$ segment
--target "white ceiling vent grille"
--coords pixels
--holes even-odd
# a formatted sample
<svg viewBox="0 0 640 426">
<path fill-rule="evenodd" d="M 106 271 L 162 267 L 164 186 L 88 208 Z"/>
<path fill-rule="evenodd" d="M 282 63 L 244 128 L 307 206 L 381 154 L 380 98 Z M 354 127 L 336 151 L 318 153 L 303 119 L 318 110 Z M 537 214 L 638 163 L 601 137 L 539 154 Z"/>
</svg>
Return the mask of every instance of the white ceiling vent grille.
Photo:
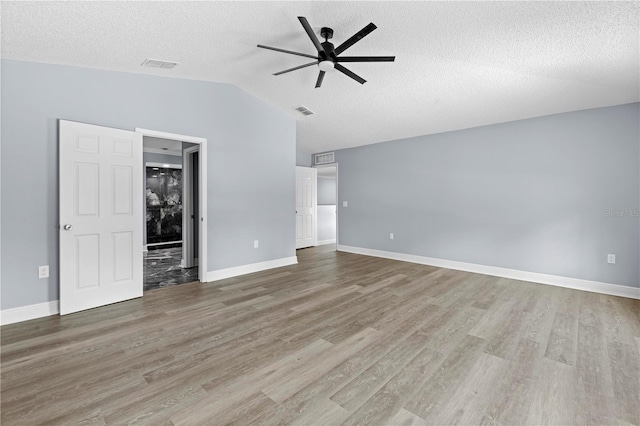
<svg viewBox="0 0 640 426">
<path fill-rule="evenodd" d="M 170 61 L 159 60 L 148 58 L 143 61 L 144 62 L 140 65 L 142 66 L 156 68 L 171 69 L 175 67 L 179 63 Z"/>
<path fill-rule="evenodd" d="M 319 164 L 324 164 L 331 163 L 335 162 L 334 156 L 334 152 L 328 152 L 330 153 L 315 154 L 315 157 L 314 164 L 318 165 Z"/>
<path fill-rule="evenodd" d="M 304 115 L 307 116 L 315 114 L 314 112 L 310 110 L 306 107 L 301 105 L 302 106 L 295 107 L 294 109 Z"/>
</svg>

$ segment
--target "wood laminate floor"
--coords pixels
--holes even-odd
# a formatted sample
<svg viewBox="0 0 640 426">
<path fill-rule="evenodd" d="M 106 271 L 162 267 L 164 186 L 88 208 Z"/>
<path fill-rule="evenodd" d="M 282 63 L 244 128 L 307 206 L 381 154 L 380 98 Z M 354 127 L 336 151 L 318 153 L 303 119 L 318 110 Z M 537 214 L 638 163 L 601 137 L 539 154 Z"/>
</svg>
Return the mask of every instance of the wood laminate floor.
<svg viewBox="0 0 640 426">
<path fill-rule="evenodd" d="M 110 424 L 187 425 L 208 424 L 305 425 L 536 424 L 640 424 L 640 301 L 332 251 L 327 246 L 297 251 L 300 264 L 208 284 L 193 283 L 146 292 L 143 298 L 63 317 L 57 316 L 1 327 L 1 425 L 66 424 Z"/>
</svg>

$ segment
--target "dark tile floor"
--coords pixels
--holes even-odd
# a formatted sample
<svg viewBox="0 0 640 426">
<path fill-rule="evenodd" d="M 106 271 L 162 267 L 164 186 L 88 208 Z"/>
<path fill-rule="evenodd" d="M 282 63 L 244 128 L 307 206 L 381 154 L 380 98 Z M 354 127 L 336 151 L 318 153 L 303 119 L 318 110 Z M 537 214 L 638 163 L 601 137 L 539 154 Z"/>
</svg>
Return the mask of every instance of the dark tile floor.
<svg viewBox="0 0 640 426">
<path fill-rule="evenodd" d="M 144 268 L 144 291 L 159 288 L 196 281 L 198 280 L 198 267 L 191 268 L 187 269 L 180 266 L 182 255 L 182 247 L 169 248 L 150 250 L 144 254 L 143 258 Z"/>
</svg>

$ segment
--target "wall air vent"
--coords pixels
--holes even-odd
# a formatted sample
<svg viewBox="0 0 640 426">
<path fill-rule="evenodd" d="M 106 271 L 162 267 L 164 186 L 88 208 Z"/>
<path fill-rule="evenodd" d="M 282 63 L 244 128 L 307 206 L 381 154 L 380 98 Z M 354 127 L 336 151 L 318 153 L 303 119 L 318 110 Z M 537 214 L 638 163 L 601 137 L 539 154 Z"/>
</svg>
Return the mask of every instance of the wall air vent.
<svg viewBox="0 0 640 426">
<path fill-rule="evenodd" d="M 179 63 L 170 61 L 159 60 L 148 58 L 143 61 L 144 62 L 140 65 L 142 66 L 156 68 L 171 69 L 175 67 Z"/>
<path fill-rule="evenodd" d="M 302 106 L 295 107 L 294 109 L 304 115 L 307 116 L 315 114 L 314 112 L 310 110 L 306 107 L 301 105 Z"/>
<path fill-rule="evenodd" d="M 319 165 L 319 164 L 323 164 L 334 163 L 335 162 L 334 153 L 335 152 L 328 152 L 330 153 L 315 154 L 314 159 L 314 164 Z"/>
</svg>

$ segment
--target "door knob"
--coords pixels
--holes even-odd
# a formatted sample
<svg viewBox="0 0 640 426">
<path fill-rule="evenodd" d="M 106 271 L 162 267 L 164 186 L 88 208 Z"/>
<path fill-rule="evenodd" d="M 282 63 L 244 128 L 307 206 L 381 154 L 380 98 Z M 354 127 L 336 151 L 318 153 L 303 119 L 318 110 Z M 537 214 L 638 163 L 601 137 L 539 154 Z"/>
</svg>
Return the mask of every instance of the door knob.
<svg viewBox="0 0 640 426">
<path fill-rule="evenodd" d="M 70 224 L 65 224 L 63 227 L 63 229 L 68 231 L 69 230 L 70 230 L 74 227 Z"/>
</svg>

